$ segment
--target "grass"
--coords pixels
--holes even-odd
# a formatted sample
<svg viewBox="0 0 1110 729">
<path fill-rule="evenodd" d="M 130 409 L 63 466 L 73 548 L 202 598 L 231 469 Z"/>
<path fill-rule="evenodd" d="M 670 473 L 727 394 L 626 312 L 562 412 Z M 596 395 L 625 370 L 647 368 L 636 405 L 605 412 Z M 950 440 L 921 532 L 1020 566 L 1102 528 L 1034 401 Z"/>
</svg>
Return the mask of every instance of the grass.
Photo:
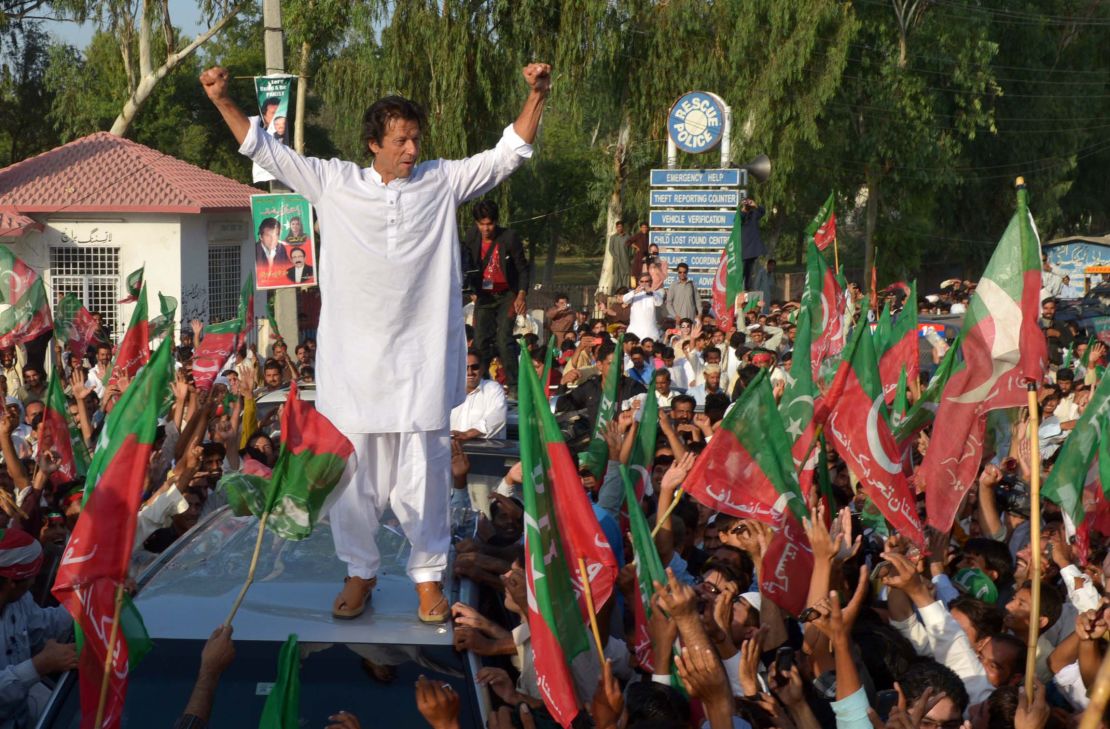
<svg viewBox="0 0 1110 729">
<path fill-rule="evenodd" d="M 553 277 L 553 286 L 597 286 L 599 279 L 602 265 L 603 257 L 564 257 L 560 256 L 556 261 Z M 537 275 L 542 276 L 543 261 L 537 261 Z"/>
</svg>

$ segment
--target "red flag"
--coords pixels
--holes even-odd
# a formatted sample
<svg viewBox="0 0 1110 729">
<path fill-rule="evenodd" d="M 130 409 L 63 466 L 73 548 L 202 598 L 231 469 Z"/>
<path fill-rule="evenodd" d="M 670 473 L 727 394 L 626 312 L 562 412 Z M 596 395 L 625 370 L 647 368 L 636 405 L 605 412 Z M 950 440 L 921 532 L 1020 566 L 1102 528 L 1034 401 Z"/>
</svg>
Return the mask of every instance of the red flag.
<svg viewBox="0 0 1110 729">
<path fill-rule="evenodd" d="M 733 302 L 727 301 L 727 288 L 728 268 L 727 253 L 723 251 L 721 257 L 717 273 L 713 280 L 712 291 L 712 309 L 717 322 L 717 328 L 726 333 L 732 332 L 736 324 L 733 308 Z"/>
<path fill-rule="evenodd" d="M 194 357 L 193 368 L 194 381 L 198 390 L 209 390 L 221 369 L 235 350 L 240 329 L 240 320 L 234 319 L 206 327 L 198 350 Z"/>
<path fill-rule="evenodd" d="M 862 484 L 864 493 L 871 498 L 894 529 L 918 544 L 924 544 L 924 536 L 917 510 L 915 496 L 903 472 L 900 451 L 889 425 L 889 418 L 875 362 L 873 345 L 869 327 L 857 326 L 837 376 L 838 381 L 843 374 L 843 391 L 833 404 L 826 428 L 840 454 Z"/>
<path fill-rule="evenodd" d="M 835 213 L 831 213 L 827 221 L 816 230 L 814 234 L 814 241 L 819 250 L 825 250 L 836 238 L 837 233 Z"/>
<path fill-rule="evenodd" d="M 813 554 L 806 533 L 793 514 L 785 513 L 779 523 L 766 553 L 762 559 L 760 571 L 760 592 L 788 613 L 798 616 L 807 606 L 809 578 L 813 571 Z"/>
<path fill-rule="evenodd" d="M 150 341 L 146 288 L 144 283 L 127 330 L 115 356 L 109 378 L 109 386 L 114 386 L 122 376 L 134 378 L 139 369 L 150 359 L 149 339 Z"/>
<path fill-rule="evenodd" d="M 1039 240 L 1027 204 L 1025 187 L 1018 189 L 1017 209 L 988 264 L 968 306 L 963 328 L 963 365 L 952 374 L 942 394 L 935 421 L 943 426 L 934 428 L 930 444 L 917 476 L 925 488 L 929 524 L 944 532 L 950 529 L 964 495 L 974 485 L 983 457 L 986 413 L 995 409 L 1021 406 L 1027 404 L 1027 382 L 1040 382 L 1046 358 L 1046 341 L 1038 325 L 1041 265 Z"/>
<path fill-rule="evenodd" d="M 73 294 L 66 294 L 58 303 L 55 308 L 55 338 L 69 351 L 77 357 L 83 357 L 87 349 L 97 338 L 97 325 L 92 315 Z"/>
<path fill-rule="evenodd" d="M 920 333 L 917 326 L 916 280 L 907 294 L 905 304 L 891 328 L 891 341 L 884 343 L 889 348 L 879 354 L 879 367 L 880 375 L 888 405 L 893 401 L 896 386 L 904 368 L 908 382 L 915 382 L 919 380 L 919 347 Z"/>
<path fill-rule="evenodd" d="M 837 355 L 843 350 L 847 337 L 847 329 L 845 325 L 846 297 L 832 269 L 825 260 L 822 254 L 807 256 L 808 276 L 817 275 L 820 280 L 820 293 L 821 315 L 820 325 L 811 346 L 811 363 L 813 378 L 818 381 L 822 361 Z"/>
</svg>

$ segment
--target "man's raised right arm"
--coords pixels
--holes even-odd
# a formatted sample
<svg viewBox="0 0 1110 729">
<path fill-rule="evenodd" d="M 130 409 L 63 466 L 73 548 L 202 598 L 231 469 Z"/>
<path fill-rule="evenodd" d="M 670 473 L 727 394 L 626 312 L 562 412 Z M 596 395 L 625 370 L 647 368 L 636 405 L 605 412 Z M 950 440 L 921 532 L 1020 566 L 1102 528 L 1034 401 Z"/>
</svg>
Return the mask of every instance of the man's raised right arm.
<svg viewBox="0 0 1110 729">
<path fill-rule="evenodd" d="M 228 84 L 229 74 L 226 68 L 214 67 L 206 70 L 201 74 L 200 81 L 206 93 L 218 110 L 239 144 L 242 145 L 246 138 L 250 128 L 250 121 L 246 114 L 237 106 L 228 93 Z"/>
</svg>

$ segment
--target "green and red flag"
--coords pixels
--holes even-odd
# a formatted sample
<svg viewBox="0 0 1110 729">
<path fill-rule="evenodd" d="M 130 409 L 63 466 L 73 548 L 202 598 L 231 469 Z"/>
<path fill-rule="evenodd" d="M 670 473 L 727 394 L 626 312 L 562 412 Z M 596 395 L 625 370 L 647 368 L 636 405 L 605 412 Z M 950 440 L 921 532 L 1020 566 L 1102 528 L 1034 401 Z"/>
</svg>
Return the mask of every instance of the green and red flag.
<svg viewBox="0 0 1110 729">
<path fill-rule="evenodd" d="M 734 318 L 738 321 L 740 317 L 735 314 L 736 308 L 737 296 L 744 292 L 744 268 L 742 248 L 742 237 L 743 217 L 739 206 L 736 211 L 732 228 L 725 247 L 726 266 L 725 287 L 725 305 L 727 310 L 733 313 Z"/>
<path fill-rule="evenodd" d="M 652 481 L 651 475 L 654 461 L 658 427 L 658 400 L 653 376 L 644 400 L 635 417 L 638 422 L 634 441 L 630 455 L 628 467 L 635 473 L 633 478 L 634 490 L 637 499 L 642 499 L 645 492 L 650 494 Z"/>
<path fill-rule="evenodd" d="M 54 367 L 48 381 L 43 418 L 40 425 L 39 448 L 40 452 L 53 451 L 58 462 L 58 469 L 50 475 L 50 481 L 56 486 L 85 477 L 88 471 L 90 456 L 80 430 L 72 420 L 59 376 L 60 367 Z"/>
<path fill-rule="evenodd" d="M 18 300 L 13 304 L 0 311 L 0 348 L 8 348 L 34 339 L 51 330 L 53 325 L 48 299 L 42 279 L 36 276 Z"/>
<path fill-rule="evenodd" d="M 806 257 L 807 281 L 815 281 L 819 293 L 820 317 L 816 315 L 816 305 L 811 320 L 812 339 L 811 350 L 811 364 L 814 380 L 819 379 L 822 363 L 840 354 L 844 348 L 847 336 L 847 327 L 845 316 L 847 301 L 842 287 L 822 254 L 812 243 L 808 248 Z"/>
<path fill-rule="evenodd" d="M 544 365 L 541 381 L 543 384 L 545 397 L 549 395 L 552 387 L 551 380 L 551 376 L 556 346 L 556 337 L 553 332 L 549 338 L 545 352 Z"/>
<path fill-rule="evenodd" d="M 280 341 L 284 341 L 278 326 L 275 309 L 276 298 L 275 293 L 271 291 L 267 296 L 267 318 L 269 326 L 269 336 L 271 340 Z"/>
<path fill-rule="evenodd" d="M 300 729 L 300 695 L 301 691 L 300 670 L 300 653 L 297 634 L 291 634 L 280 650 L 279 655 L 277 679 L 265 702 L 258 729 Z"/>
<path fill-rule="evenodd" d="M 624 499 L 629 519 L 629 528 L 636 570 L 638 599 L 631 606 L 634 618 L 634 634 L 632 652 L 642 669 L 654 672 L 654 653 L 648 625 L 652 610 L 651 601 L 654 591 L 653 582 L 667 583 L 664 567 L 652 536 L 652 530 L 643 512 L 630 470 L 622 464 L 621 472 L 624 489 Z"/>
<path fill-rule="evenodd" d="M 95 721 L 117 592 L 127 578 L 144 484 L 154 444 L 165 391 L 173 380 L 172 342 L 167 339 L 127 389 L 108 416 L 86 478 L 82 510 L 61 561 L 52 593 L 73 617 L 80 634 L 79 676 L 83 729 L 91 729 Z M 126 694 L 128 671 L 149 648 L 149 642 L 136 609 L 125 596 L 121 612 L 122 639 L 117 641 L 113 652 L 104 720 L 98 729 L 119 727 Z"/>
<path fill-rule="evenodd" d="M 1101 481 L 1102 488 L 1110 493 L 1110 480 L 1100 478 L 1100 470 L 1110 469 L 1110 463 L 1103 463 L 1099 456 L 1100 448 L 1110 441 L 1110 378 L 1104 377 L 1097 385 L 1075 426 L 1063 443 L 1042 488 L 1044 497 L 1060 506 L 1061 510 L 1075 526 L 1080 525 L 1086 517 L 1084 486 L 1091 480 Z M 1092 468 L 1097 459 L 1101 468 Z"/>
<path fill-rule="evenodd" d="M 21 299 L 30 289 L 33 283 L 40 278 L 37 272 L 25 262 L 16 256 L 9 246 L 0 246 L 0 290 L 0 303 L 13 305 Z"/>
<path fill-rule="evenodd" d="M 123 299 L 119 300 L 120 304 L 137 302 L 139 298 L 144 285 L 144 275 L 145 265 L 127 275 L 125 282 L 125 290 L 127 294 Z"/>
<path fill-rule="evenodd" d="M 149 327 L 150 335 L 152 340 L 168 336 L 172 337 L 173 333 L 173 329 L 178 303 L 175 297 L 167 296 L 159 292 L 159 301 L 160 315 L 151 320 Z"/>
<path fill-rule="evenodd" d="M 623 367 L 623 334 L 618 340 L 607 375 L 602 386 L 602 395 L 598 408 L 591 439 L 584 455 L 582 465 L 589 470 L 600 483 L 604 476 L 608 462 L 608 445 L 605 439 L 605 435 L 616 411 L 618 392 Z M 524 362 L 530 367 L 530 362 Z"/>
<path fill-rule="evenodd" d="M 919 338 L 916 302 L 916 280 L 911 285 L 902 310 L 894 317 L 882 343 L 882 347 L 876 346 L 876 350 L 879 360 L 879 371 L 888 404 L 892 402 L 895 385 L 904 369 L 907 379 L 915 381 L 919 378 Z"/>
<path fill-rule="evenodd" d="M 268 512 L 267 527 L 284 540 L 301 540 L 307 538 L 320 518 L 338 495 L 335 490 L 353 453 L 353 445 L 336 427 L 309 402 L 300 399 L 293 381 L 281 417 L 281 443 L 278 457 L 270 478 L 233 474 L 221 480 L 221 487 L 225 489 L 233 511 L 238 515 L 254 514 L 259 517 Z"/>
<path fill-rule="evenodd" d="M 248 334 L 254 327 L 254 307 L 255 285 L 254 273 L 252 269 L 242 284 L 237 314 L 237 319 L 240 325 L 239 343 L 246 342 Z M 268 302 L 273 300 L 274 296 L 270 294 Z"/>
<path fill-rule="evenodd" d="M 60 345 L 77 357 L 83 357 L 88 349 L 97 339 L 97 324 L 89 311 L 85 308 L 80 300 L 74 294 L 67 294 L 60 299 L 55 307 L 54 322 L 54 328 L 55 338 Z"/>
<path fill-rule="evenodd" d="M 899 444 L 904 447 L 909 440 L 933 421 L 941 395 L 950 377 L 959 361 L 958 357 L 961 347 L 963 332 L 946 352 L 929 382 L 919 398 L 909 409 L 904 419 L 893 424 L 893 432 Z"/>
<path fill-rule="evenodd" d="M 150 342 L 147 300 L 147 294 L 145 283 L 139 293 L 128 328 L 115 354 L 109 378 L 109 386 L 114 386 L 123 375 L 132 380 L 140 369 L 150 358 Z"/>
<path fill-rule="evenodd" d="M 205 391 L 211 388 L 214 381 L 236 348 L 241 329 L 240 319 L 232 319 L 221 323 L 208 325 L 204 329 L 202 338 L 193 360 L 193 374 L 195 384 L 198 390 Z"/>
<path fill-rule="evenodd" d="M 915 495 L 903 471 L 900 449 L 890 428 L 889 419 L 869 328 L 858 324 L 846 350 L 837 377 L 840 393 L 832 404 L 825 431 L 831 438 L 836 449 L 860 482 L 864 493 L 872 498 L 887 520 L 901 533 L 917 544 L 924 544 L 923 528 L 917 510 Z"/>
<path fill-rule="evenodd" d="M 729 258 L 728 251 L 724 250 L 721 254 L 716 274 L 712 284 L 712 311 L 717 323 L 718 328 L 727 334 L 735 329 L 738 318 L 734 309 L 734 299 L 731 303 L 727 297 L 729 270 Z"/>
<path fill-rule="evenodd" d="M 898 381 L 893 394 L 893 403 L 891 407 L 891 421 L 892 427 L 904 420 L 908 411 L 908 378 L 906 369 L 904 366 L 901 370 Z"/>
<path fill-rule="evenodd" d="M 835 201 L 835 194 L 830 192 L 829 196 L 805 230 L 806 238 L 814 243 L 819 250 L 825 250 L 836 238 L 837 233 L 836 226 Z"/>
<path fill-rule="evenodd" d="M 542 697 L 553 718 L 564 728 L 569 727 L 579 712 L 579 703 L 568 662 L 589 649 L 589 640 L 573 589 L 569 558 L 560 535 L 562 525 L 554 503 L 554 484 L 545 449 L 541 416 L 548 408 L 544 406 L 537 407 L 541 399 L 532 391 L 540 385 L 523 353 L 520 366 L 519 421 L 523 480 L 525 568 L 527 592 L 528 623 L 538 686 Z"/>
<path fill-rule="evenodd" d="M 1027 192 L 1023 186 L 1017 190 L 1017 208 L 971 298 L 963 324 L 962 363 L 951 376 L 941 398 L 936 417 L 945 427 L 934 430 L 927 452 L 917 474 L 925 488 L 929 524 L 942 531 L 949 531 L 962 498 L 975 482 L 981 464 L 985 432 L 985 415 L 992 410 L 1026 405 L 1028 383 L 1042 380 L 1046 359 L 1046 340 L 1037 323 L 1040 310 L 1041 270 L 1040 243 L 1027 203 Z"/>
</svg>

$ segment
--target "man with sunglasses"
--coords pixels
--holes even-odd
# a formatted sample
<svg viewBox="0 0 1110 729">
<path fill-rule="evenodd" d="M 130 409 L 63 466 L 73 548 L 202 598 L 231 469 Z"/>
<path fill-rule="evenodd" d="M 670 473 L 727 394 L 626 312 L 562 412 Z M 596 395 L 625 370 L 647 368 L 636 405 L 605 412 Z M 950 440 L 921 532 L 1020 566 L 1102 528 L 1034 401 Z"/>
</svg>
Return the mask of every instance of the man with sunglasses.
<svg viewBox="0 0 1110 729">
<path fill-rule="evenodd" d="M 504 439 L 506 430 L 507 406 L 503 389 L 495 382 L 482 377 L 481 361 L 479 355 L 474 349 L 467 354 L 466 384 L 467 392 L 466 399 L 452 410 L 450 417 L 451 436 L 454 440 L 463 441 L 481 438 L 499 440 Z"/>
</svg>

